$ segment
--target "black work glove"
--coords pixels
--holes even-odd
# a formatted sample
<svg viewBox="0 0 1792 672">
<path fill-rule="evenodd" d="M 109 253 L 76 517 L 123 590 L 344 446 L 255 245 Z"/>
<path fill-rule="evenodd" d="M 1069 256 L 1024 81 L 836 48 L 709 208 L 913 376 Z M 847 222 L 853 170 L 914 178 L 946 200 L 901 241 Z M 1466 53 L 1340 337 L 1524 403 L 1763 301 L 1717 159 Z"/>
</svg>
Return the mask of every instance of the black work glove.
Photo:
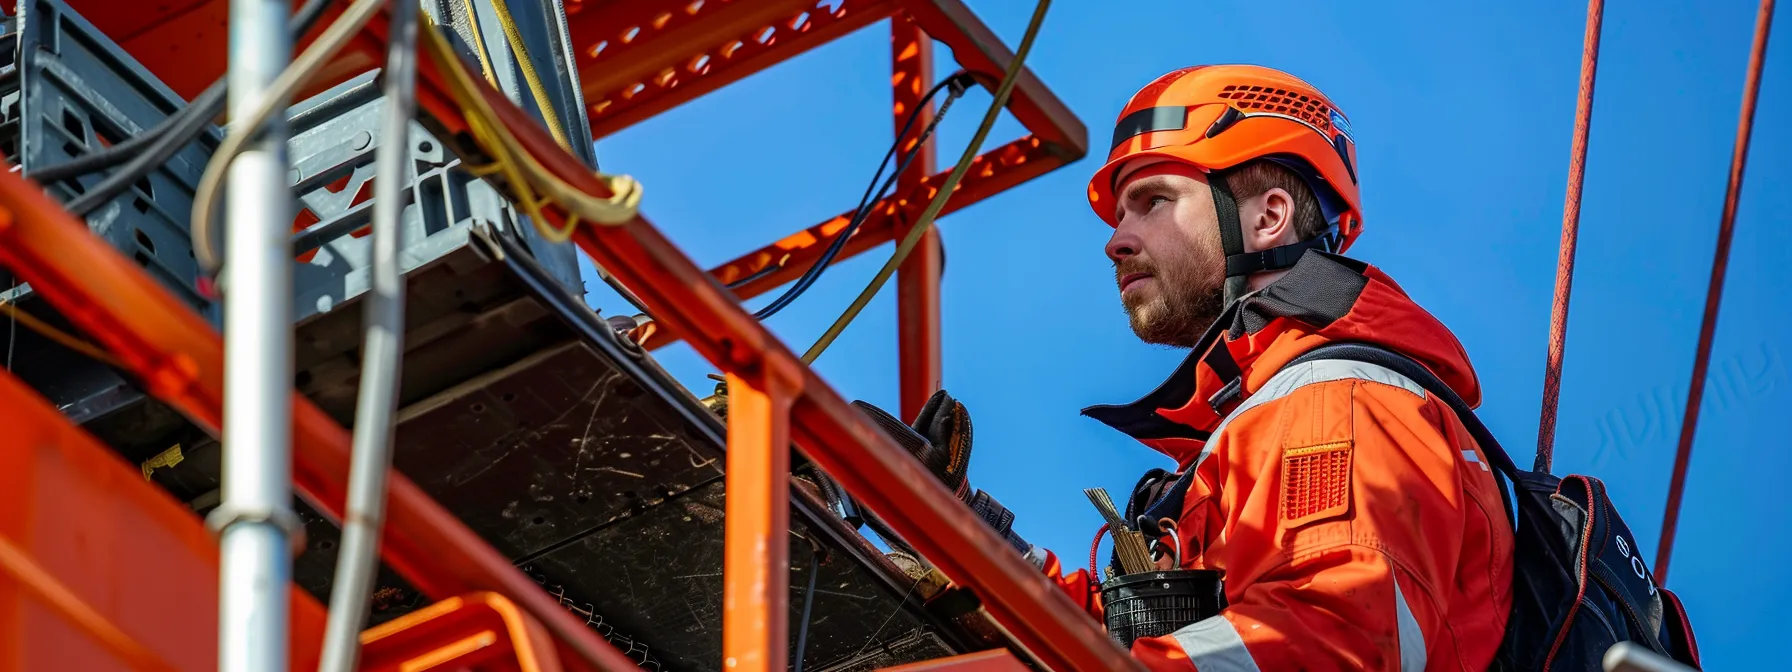
<svg viewBox="0 0 1792 672">
<path fill-rule="evenodd" d="M 961 500 L 970 502 L 971 493 L 966 475 L 971 444 L 971 424 L 966 408 L 942 390 L 933 395 L 918 416 L 913 425 L 906 424 L 882 409 L 862 401 L 853 401 L 854 405 L 864 412 L 898 444 L 918 460 Z"/>
<path fill-rule="evenodd" d="M 905 424 L 880 408 L 862 401 L 852 402 L 903 448 L 917 459 L 994 530 L 1031 561 L 1038 563 L 1031 545 L 1012 530 L 1013 514 L 985 491 L 975 490 L 969 484 L 967 474 L 972 442 L 972 426 L 966 407 L 943 390 L 935 393 L 924 406 L 913 425 Z"/>
</svg>

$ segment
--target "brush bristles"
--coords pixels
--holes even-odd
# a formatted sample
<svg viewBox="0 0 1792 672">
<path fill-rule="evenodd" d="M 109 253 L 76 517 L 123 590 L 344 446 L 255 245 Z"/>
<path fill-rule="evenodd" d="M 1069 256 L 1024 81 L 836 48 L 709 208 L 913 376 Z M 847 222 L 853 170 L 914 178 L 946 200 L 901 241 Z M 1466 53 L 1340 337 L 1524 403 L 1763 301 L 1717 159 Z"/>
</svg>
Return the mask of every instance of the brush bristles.
<svg viewBox="0 0 1792 672">
<path fill-rule="evenodd" d="M 1109 529 L 1120 564 L 1122 573 L 1128 574 L 1153 570 L 1156 564 L 1151 560 L 1149 551 L 1140 533 L 1131 529 L 1122 518 L 1111 497 L 1104 488 L 1088 488 L 1083 491 L 1109 525 Z"/>
</svg>

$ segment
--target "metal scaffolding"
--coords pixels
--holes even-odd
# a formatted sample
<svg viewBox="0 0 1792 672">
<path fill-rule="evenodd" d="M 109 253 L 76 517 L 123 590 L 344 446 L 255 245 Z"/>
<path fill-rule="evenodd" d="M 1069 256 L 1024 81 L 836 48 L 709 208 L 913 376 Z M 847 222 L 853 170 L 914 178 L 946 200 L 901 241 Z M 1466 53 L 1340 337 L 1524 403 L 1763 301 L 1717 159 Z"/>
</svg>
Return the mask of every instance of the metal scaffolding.
<svg viewBox="0 0 1792 672">
<path fill-rule="evenodd" d="M 975 593 L 1013 637 L 1017 652 L 1055 669 L 1137 669 L 1088 616 L 1007 546 L 743 310 L 738 302 L 800 275 L 847 219 L 837 218 L 706 273 L 638 216 L 620 225 L 580 223 L 572 231 L 577 245 L 641 297 L 660 325 L 651 345 L 683 337 L 730 377 L 732 392 L 728 449 L 724 649 L 733 669 L 782 669 L 787 652 L 785 547 L 789 507 L 787 447 L 794 442 L 952 578 Z M 228 424 L 233 445 L 255 445 L 265 457 L 280 446 L 233 437 L 256 426 L 264 437 L 292 427 L 292 483 L 328 516 L 343 517 L 350 455 L 348 433 L 291 388 L 286 339 L 230 334 L 231 350 L 204 322 L 25 180 L 6 174 L 0 180 L 0 258 L 160 398 L 210 432 Z M 957 0 L 905 3 L 846 1 L 833 12 L 814 12 L 813 2 L 626 3 L 598 12 L 594 2 L 569 15 L 569 28 L 582 53 L 610 60 L 580 66 L 607 79 L 583 83 L 596 137 L 877 20 L 891 18 L 895 114 L 902 119 L 931 75 L 931 37 L 953 47 L 965 68 L 994 78 L 1015 56 Z M 420 590 L 441 603 L 363 634 L 364 663 L 400 656 L 378 647 L 412 633 L 501 619 L 513 644 L 540 634 L 553 643 L 532 650 L 576 669 L 628 669 L 632 664 L 404 477 L 388 471 L 389 515 L 380 540 L 383 559 Z M 958 187 L 948 209 L 964 207 L 1084 155 L 1085 129 L 1033 76 L 1023 72 L 1008 107 L 1033 134 L 981 155 Z M 916 406 L 938 385 L 938 246 L 927 243 L 901 270 L 902 309 L 914 325 L 904 340 L 904 403 Z M 284 198 L 242 199 L 255 188 L 232 181 L 229 296 L 263 297 L 261 318 L 289 335 L 288 300 L 267 300 L 287 263 L 286 236 L 273 248 L 281 263 L 239 263 L 260 257 L 240 228 L 257 219 L 291 220 Z M 482 87 L 478 93 L 528 157 L 590 198 L 609 198 L 609 188 L 502 94 Z M 843 251 L 849 256 L 890 240 L 942 182 L 928 157 L 915 163 Z M 467 121 L 437 65 L 424 60 L 419 73 L 417 103 L 449 137 L 468 129 Z M 319 607 L 310 599 L 296 600 L 293 649 L 262 647 L 256 669 L 315 662 Z M 588 48 L 594 34 L 607 34 L 634 9 L 658 5 L 706 7 L 663 22 L 644 15 L 642 37 L 611 52 Z M 619 101 L 604 82 L 634 72 L 613 62 L 627 47 L 635 51 L 627 62 L 647 73 L 708 54 L 708 62 L 685 73 L 686 85 L 661 78 Z M 264 386 L 282 390 L 262 423 L 223 420 L 248 398 L 235 378 L 253 369 Z M 389 23 L 375 18 L 328 72 L 348 72 L 341 62 L 367 62 L 383 51 Z M 938 669 L 1015 669 L 1015 653 L 1001 650 L 938 662 Z M 267 180 L 282 153 L 244 153 L 233 172 Z M 244 337 L 258 340 L 257 364 L 235 364 Z M 566 211 L 548 207 L 549 226 L 566 226 Z M 289 44 L 273 39 L 262 45 L 285 56 Z M 756 39 L 770 25 L 785 33 L 776 39 Z M 275 636 L 266 619 L 253 621 L 264 637 Z M 250 625 L 226 616 L 223 631 Z M 731 293 L 722 284 L 753 277 Z M 236 643 L 267 644 L 244 635 Z"/>
</svg>

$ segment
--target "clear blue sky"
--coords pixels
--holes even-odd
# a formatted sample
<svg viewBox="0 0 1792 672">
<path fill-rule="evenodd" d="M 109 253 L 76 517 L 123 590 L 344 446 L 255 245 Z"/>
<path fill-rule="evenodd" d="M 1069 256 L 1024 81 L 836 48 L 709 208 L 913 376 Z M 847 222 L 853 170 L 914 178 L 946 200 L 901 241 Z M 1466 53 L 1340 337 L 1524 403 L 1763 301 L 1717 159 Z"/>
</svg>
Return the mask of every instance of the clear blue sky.
<svg viewBox="0 0 1792 672">
<path fill-rule="evenodd" d="M 1244 62 L 1283 68 L 1319 86 L 1348 113 L 1358 137 L 1368 230 L 1352 254 L 1386 269 L 1464 341 L 1487 391 L 1481 414 L 1520 463 L 1529 463 L 1534 444 L 1585 8 L 1577 2 L 1440 3 L 1409 1 L 1360 6 L 1313 2 L 1061 2 L 1055 4 L 1028 65 L 1083 119 L 1099 149 L 1129 94 L 1162 72 L 1190 64 Z M 1650 558 L 1655 548 L 1712 254 L 1756 4 L 1750 0 L 1609 3 L 1606 14 L 1559 429 L 1558 470 L 1601 476 Z M 1079 490 L 1100 485 L 1123 495 L 1140 473 L 1167 460 L 1078 413 L 1084 405 L 1132 400 L 1165 377 L 1184 353 L 1138 343 L 1126 328 L 1102 245 L 1110 231 L 1087 209 L 1083 186 L 1100 159 L 1090 157 L 942 220 L 948 263 L 943 283 L 945 386 L 970 406 L 978 430 L 971 479 L 1018 512 L 1018 530 L 1078 563 L 1100 521 Z M 1782 27 L 1769 58 L 1708 389 L 1670 582 L 1689 604 L 1710 669 L 1765 667 L 1792 591 L 1776 574 L 1787 565 L 1792 439 L 1777 423 L 1792 404 L 1792 353 L 1785 294 L 1792 285 L 1792 224 L 1779 200 L 1792 189 L 1792 138 L 1782 120 L 1792 118 L 1792 55 Z M 849 209 L 866 185 L 891 136 L 888 25 L 882 22 L 598 143 L 604 169 L 633 174 L 647 185 L 644 212 L 701 265 L 709 266 Z M 818 364 L 820 372 L 844 394 L 896 409 L 896 306 L 887 290 Z M 836 266 L 803 299 L 770 323 L 797 350 L 807 346 L 864 285 L 890 252 L 888 246 Z M 939 134 L 942 166 L 959 155 L 989 97 L 979 90 L 962 100 Z M 969 4 L 1011 45 L 1017 43 L 1033 4 L 1027 0 L 979 0 Z M 711 366 L 680 346 L 658 355 L 680 380 L 706 394 Z M 624 306 L 590 280 L 592 303 L 612 312 Z M 988 146 L 1019 136 L 1019 125 L 1004 119 Z M 935 73 L 942 78 L 956 66 L 941 48 Z"/>
</svg>

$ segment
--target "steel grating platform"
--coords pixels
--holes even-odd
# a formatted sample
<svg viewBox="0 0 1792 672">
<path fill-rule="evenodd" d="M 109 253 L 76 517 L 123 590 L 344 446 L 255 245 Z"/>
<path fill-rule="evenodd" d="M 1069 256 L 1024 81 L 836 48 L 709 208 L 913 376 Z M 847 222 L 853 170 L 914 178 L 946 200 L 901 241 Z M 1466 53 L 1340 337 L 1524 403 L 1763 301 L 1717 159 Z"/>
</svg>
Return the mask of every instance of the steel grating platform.
<svg viewBox="0 0 1792 672">
<path fill-rule="evenodd" d="M 614 331 L 505 232 L 480 225 L 466 247 L 408 275 L 408 327 L 394 465 L 613 643 L 650 670 L 721 670 L 724 424 L 635 346 Z M 819 561 L 805 669 L 862 670 L 1005 646 L 974 605 L 943 599 L 924 606 L 922 582 L 906 574 L 830 510 L 806 480 L 792 479 L 790 610 L 793 647 L 812 556 Z M 296 387 L 345 425 L 351 420 L 359 358 L 360 309 L 350 304 L 299 326 Z M 148 466 L 149 476 L 204 514 L 217 504 L 219 445 L 190 432 L 174 466 Z M 326 601 L 336 557 L 337 526 L 301 503 L 306 548 L 293 567 L 295 583 Z M 369 625 L 397 617 L 429 602 L 383 568 Z"/>
</svg>

